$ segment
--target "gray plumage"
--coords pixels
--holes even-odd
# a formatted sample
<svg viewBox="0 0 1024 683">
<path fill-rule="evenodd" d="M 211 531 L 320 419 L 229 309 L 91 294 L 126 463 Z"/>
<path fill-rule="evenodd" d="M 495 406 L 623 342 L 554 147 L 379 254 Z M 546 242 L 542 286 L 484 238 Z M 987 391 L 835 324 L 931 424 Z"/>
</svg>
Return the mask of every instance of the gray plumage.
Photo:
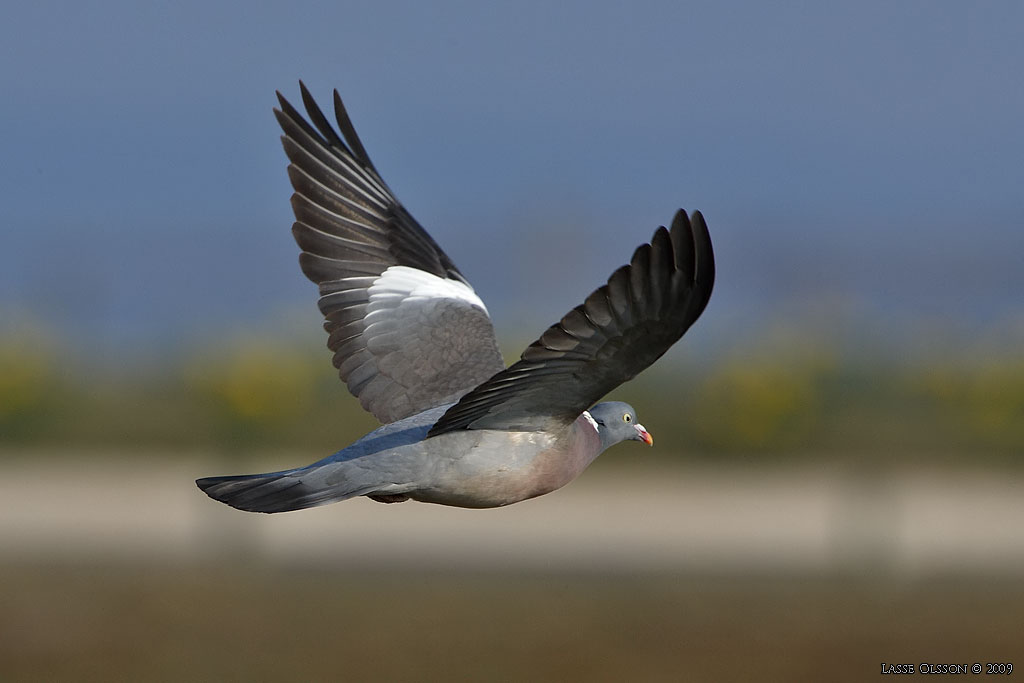
<svg viewBox="0 0 1024 683">
<path fill-rule="evenodd" d="M 296 510 L 365 495 L 381 502 L 419 501 L 474 508 L 502 506 L 551 492 L 572 480 L 604 450 L 626 439 L 653 443 L 627 403 L 595 401 L 654 362 L 689 329 L 707 305 L 714 282 L 714 256 L 703 216 L 678 211 L 669 230 L 663 227 L 600 287 L 526 349 L 519 362 L 504 368 L 486 308 L 450 259 L 395 198 L 366 154 L 336 90 L 334 99 L 337 133 L 300 82 L 303 100 L 312 126 L 278 93 L 280 108 L 274 111 L 282 128 L 296 222 L 293 227 L 303 272 L 320 287 L 320 305 L 338 373 L 364 407 L 385 424 L 346 448 L 307 467 L 265 474 L 204 478 L 196 482 L 210 497 L 242 510 L 268 512 Z"/>
</svg>

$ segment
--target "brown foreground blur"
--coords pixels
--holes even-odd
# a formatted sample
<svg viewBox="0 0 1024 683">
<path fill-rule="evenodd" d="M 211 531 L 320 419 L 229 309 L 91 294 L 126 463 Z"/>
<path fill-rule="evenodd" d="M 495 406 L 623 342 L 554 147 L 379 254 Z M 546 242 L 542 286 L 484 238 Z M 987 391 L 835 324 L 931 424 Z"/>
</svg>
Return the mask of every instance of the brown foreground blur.
<svg viewBox="0 0 1024 683">
<path fill-rule="evenodd" d="M 5 681 L 339 681 L 864 681 L 878 678 L 881 662 L 944 663 L 1011 661 L 1020 666 L 1024 589 L 1019 581 L 957 580 L 910 582 L 844 580 L 801 577 L 698 577 L 676 572 L 595 575 L 590 573 L 368 571 L 256 567 L 242 563 L 230 566 L 120 565 L 5 566 L 1 569 L 0 666 Z"/>
</svg>

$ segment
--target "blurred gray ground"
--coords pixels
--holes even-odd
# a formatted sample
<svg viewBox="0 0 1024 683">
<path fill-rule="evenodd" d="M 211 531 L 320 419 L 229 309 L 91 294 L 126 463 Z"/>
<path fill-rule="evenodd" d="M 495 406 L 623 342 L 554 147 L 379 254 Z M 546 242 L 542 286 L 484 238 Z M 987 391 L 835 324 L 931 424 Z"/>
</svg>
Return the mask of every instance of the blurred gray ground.
<svg viewBox="0 0 1024 683">
<path fill-rule="evenodd" d="M 1024 475 L 982 471 L 912 470 L 868 474 L 834 466 L 775 467 L 771 469 L 598 465 L 560 492 L 503 509 L 475 511 L 412 503 L 384 505 L 364 499 L 283 515 L 257 515 L 239 512 L 208 499 L 192 484 L 194 477 L 224 473 L 225 467 L 210 459 L 148 456 L 136 461 L 55 453 L 11 454 L 0 482 L 0 543 L 7 561 L 168 561 L 185 563 L 240 559 L 273 565 L 324 565 L 341 568 L 548 569 L 576 571 L 663 570 L 726 573 L 858 574 L 914 578 L 941 576 L 1024 576 L 1024 513 Z M 283 456 L 271 462 L 252 463 L 254 471 L 298 464 L 298 456 Z"/>
</svg>

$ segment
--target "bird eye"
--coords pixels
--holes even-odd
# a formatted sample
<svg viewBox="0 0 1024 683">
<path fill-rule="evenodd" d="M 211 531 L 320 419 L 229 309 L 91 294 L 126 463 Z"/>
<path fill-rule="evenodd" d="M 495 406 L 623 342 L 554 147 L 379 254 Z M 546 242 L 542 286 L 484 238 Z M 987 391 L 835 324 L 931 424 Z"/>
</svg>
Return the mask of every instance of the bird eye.
<svg viewBox="0 0 1024 683">
<path fill-rule="evenodd" d="M 632 418 L 628 413 L 623 415 L 623 421 L 627 423 L 631 422 Z"/>
</svg>

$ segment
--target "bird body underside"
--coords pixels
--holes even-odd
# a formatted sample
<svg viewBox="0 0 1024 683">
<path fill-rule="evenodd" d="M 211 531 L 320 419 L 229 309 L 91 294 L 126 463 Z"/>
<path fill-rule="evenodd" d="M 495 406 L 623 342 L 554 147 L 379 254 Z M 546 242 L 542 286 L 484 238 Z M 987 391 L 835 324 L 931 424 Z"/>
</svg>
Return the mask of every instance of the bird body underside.
<svg viewBox="0 0 1024 683">
<path fill-rule="evenodd" d="M 423 440 L 433 420 L 449 406 L 442 406 L 373 431 L 340 452 L 306 467 L 270 473 L 200 479 L 199 486 L 211 497 L 243 511 L 278 512 L 308 508 L 363 495 L 382 502 L 416 501 L 468 508 L 488 508 L 504 506 L 554 491 L 576 478 L 602 450 L 596 430 L 583 418 L 555 432 L 512 432 L 493 430 L 470 430 L 445 434 Z"/>
</svg>

